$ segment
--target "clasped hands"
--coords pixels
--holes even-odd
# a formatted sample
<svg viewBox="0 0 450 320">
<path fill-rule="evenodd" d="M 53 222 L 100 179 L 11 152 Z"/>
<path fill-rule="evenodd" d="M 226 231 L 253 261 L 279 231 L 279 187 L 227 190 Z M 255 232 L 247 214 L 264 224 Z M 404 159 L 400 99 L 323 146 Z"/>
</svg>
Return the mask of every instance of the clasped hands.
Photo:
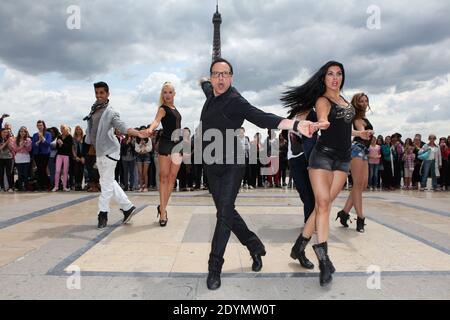
<svg viewBox="0 0 450 320">
<path fill-rule="evenodd" d="M 312 137 L 313 134 L 320 129 L 322 130 L 326 130 L 330 125 L 329 121 L 313 122 L 307 120 L 303 120 L 298 123 L 297 131 L 303 135 L 309 138 Z"/>
<path fill-rule="evenodd" d="M 150 137 L 153 132 L 154 131 L 149 129 L 149 128 L 147 129 L 143 129 L 138 131 L 138 137 L 142 139 Z"/>
</svg>

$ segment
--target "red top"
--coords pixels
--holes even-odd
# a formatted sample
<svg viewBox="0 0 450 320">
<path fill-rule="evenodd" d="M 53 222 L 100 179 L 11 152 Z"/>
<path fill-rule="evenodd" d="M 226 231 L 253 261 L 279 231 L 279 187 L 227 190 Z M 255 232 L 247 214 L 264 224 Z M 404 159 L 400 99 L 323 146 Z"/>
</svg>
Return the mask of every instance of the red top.
<svg viewBox="0 0 450 320">
<path fill-rule="evenodd" d="M 450 153 L 450 148 L 441 146 L 441 155 L 443 159 L 448 160 Z"/>
</svg>

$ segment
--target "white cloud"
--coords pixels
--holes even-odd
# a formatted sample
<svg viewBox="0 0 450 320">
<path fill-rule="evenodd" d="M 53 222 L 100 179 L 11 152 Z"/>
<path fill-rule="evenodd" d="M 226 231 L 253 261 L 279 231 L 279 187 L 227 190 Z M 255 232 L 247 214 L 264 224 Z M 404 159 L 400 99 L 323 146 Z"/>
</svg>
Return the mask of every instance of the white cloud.
<svg viewBox="0 0 450 320">
<path fill-rule="evenodd" d="M 183 116 L 183 126 L 193 127 L 198 121 L 204 97 L 196 81 L 207 73 L 211 57 L 212 24 L 211 19 L 215 6 L 215 1 L 130 1 L 112 2 L 104 0 L 79 2 L 82 16 L 82 30 L 69 30 L 65 27 L 66 9 L 73 2 L 68 0 L 44 0 L 32 6 L 25 0 L 5 1 L 0 4 L 0 71 L 0 98 L 1 112 L 8 112 L 16 129 L 21 123 L 33 128 L 37 119 L 42 118 L 52 125 L 63 123 L 79 124 L 94 100 L 92 82 L 105 78 L 110 85 L 112 104 L 122 112 L 122 117 L 133 126 L 150 123 L 153 119 L 162 82 L 173 81 L 177 91 L 176 102 Z M 347 73 L 346 95 L 350 98 L 357 91 L 368 92 L 374 112 L 369 115 L 377 133 L 386 134 L 400 131 L 410 135 L 418 131 L 425 135 L 431 130 L 438 135 L 448 135 L 449 106 L 450 42 L 450 6 L 443 1 L 417 1 L 405 2 L 378 1 L 382 15 L 382 30 L 372 31 L 366 28 L 367 8 L 373 1 L 296 1 L 280 0 L 248 1 L 232 0 L 219 4 L 222 15 L 222 54 L 231 60 L 235 67 L 235 84 L 247 100 L 269 112 L 285 116 L 286 110 L 280 108 L 279 97 L 286 87 L 302 83 L 326 61 L 333 59 L 344 62 Z M 55 75 L 58 81 L 50 81 L 48 74 Z M 258 129 L 246 122 L 252 132 Z M 111 76 L 120 69 L 120 76 Z"/>
</svg>

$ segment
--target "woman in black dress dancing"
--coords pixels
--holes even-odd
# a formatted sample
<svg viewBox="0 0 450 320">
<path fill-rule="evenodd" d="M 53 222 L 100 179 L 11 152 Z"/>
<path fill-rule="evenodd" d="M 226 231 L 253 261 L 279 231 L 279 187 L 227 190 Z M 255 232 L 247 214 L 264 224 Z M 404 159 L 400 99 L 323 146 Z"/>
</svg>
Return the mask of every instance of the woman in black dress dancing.
<svg viewBox="0 0 450 320">
<path fill-rule="evenodd" d="M 350 165 L 351 153 L 352 122 L 355 115 L 355 108 L 343 98 L 340 93 L 345 83 L 345 71 L 342 63 L 331 61 L 323 66 L 304 84 L 291 90 L 284 101 L 289 103 L 297 98 L 297 104 L 290 105 L 297 113 L 306 112 L 315 105 L 319 127 L 321 131 L 320 138 L 313 148 L 309 158 L 309 175 L 315 199 L 315 209 L 309 217 L 301 236 L 302 247 L 295 249 L 303 251 L 315 230 L 316 230 L 318 243 L 313 248 L 319 261 L 320 277 L 320 285 L 324 286 L 331 282 L 335 269 L 328 255 L 329 217 L 332 203 L 340 192 L 346 180 Z M 369 137 L 369 132 L 357 132 L 359 136 Z"/>
<path fill-rule="evenodd" d="M 160 178 L 159 192 L 160 196 L 160 204 L 157 209 L 160 217 L 159 223 L 161 227 L 165 227 L 168 221 L 166 208 L 168 204 L 177 176 L 182 160 L 180 142 L 182 141 L 181 136 L 181 115 L 174 105 L 175 89 L 173 85 L 169 82 L 165 82 L 161 90 L 159 106 L 155 119 L 150 126 L 148 130 L 148 136 L 162 123 L 163 130 L 159 142 L 158 154 Z"/>
</svg>

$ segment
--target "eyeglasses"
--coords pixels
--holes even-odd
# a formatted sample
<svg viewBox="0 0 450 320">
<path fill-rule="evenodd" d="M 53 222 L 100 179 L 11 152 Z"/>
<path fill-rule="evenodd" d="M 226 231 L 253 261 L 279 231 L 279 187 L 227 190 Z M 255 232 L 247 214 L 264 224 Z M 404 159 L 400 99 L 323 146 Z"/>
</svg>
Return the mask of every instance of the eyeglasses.
<svg viewBox="0 0 450 320">
<path fill-rule="evenodd" d="M 214 78 L 219 78 L 221 74 L 223 77 L 224 78 L 228 78 L 232 76 L 232 72 L 226 71 L 222 72 L 212 71 L 211 73 L 211 77 Z"/>
</svg>

